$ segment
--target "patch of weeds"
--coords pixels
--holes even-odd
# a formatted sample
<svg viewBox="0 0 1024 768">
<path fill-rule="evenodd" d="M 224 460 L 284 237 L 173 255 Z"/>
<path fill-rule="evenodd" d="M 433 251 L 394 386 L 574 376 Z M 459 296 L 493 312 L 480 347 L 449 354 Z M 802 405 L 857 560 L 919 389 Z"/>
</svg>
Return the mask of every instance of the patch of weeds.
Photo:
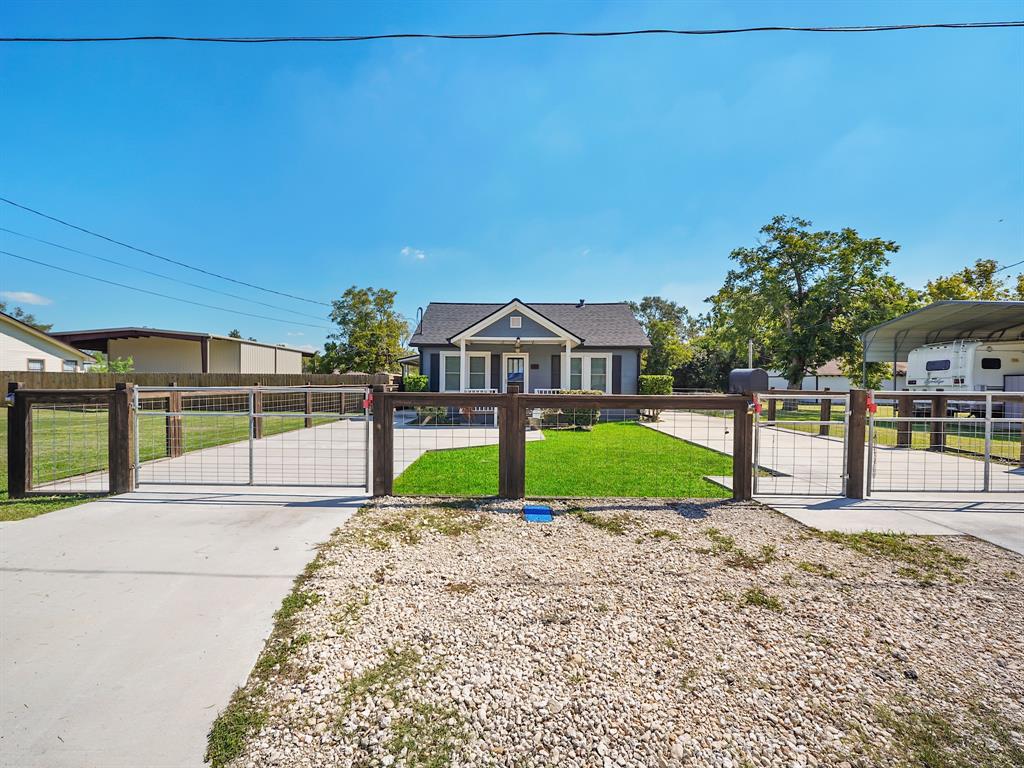
<svg viewBox="0 0 1024 768">
<path fill-rule="evenodd" d="M 716 527 L 710 527 L 705 530 L 705 534 L 711 541 L 713 545 L 712 551 L 716 554 L 732 551 L 735 547 L 735 538 L 722 533 Z"/>
<path fill-rule="evenodd" d="M 257 734 L 267 721 L 267 712 L 255 701 L 256 697 L 264 694 L 261 686 L 251 694 L 240 688 L 235 690 L 228 704 L 215 720 L 209 732 L 205 761 L 211 763 L 213 768 L 222 768 L 241 754 L 248 739 Z"/>
<path fill-rule="evenodd" d="M 875 717 L 881 725 L 893 733 L 896 745 L 900 752 L 897 765 L 903 768 L 922 766 L 929 768 L 972 768 L 977 765 L 990 768 L 1007 768 L 1024 765 L 1024 746 L 1014 739 L 1013 728 L 997 712 L 977 704 L 968 704 L 968 713 L 960 727 L 937 712 L 919 709 L 902 698 L 895 707 L 879 706 L 875 707 Z"/>
<path fill-rule="evenodd" d="M 445 591 L 454 594 L 470 594 L 476 590 L 476 586 L 463 582 L 449 582 L 444 587 Z"/>
<path fill-rule="evenodd" d="M 780 601 L 775 597 L 770 595 L 758 587 L 754 587 L 747 590 L 743 593 L 742 600 L 743 604 L 767 609 L 776 612 L 783 612 L 783 607 Z"/>
<path fill-rule="evenodd" d="M 1014 581 L 1019 578 L 1019 574 L 1013 569 L 1008 570 L 1004 571 L 1003 575 L 1006 580 Z"/>
<path fill-rule="evenodd" d="M 797 568 L 802 571 L 811 574 L 831 579 L 836 579 L 838 574 L 823 564 L 806 561 L 797 562 Z"/>
<path fill-rule="evenodd" d="M 367 591 L 360 596 L 353 598 L 342 605 L 340 610 L 330 617 L 332 621 L 336 626 L 338 633 L 345 636 L 351 628 L 358 622 L 364 608 L 369 605 L 370 599 L 370 593 Z"/>
<path fill-rule="evenodd" d="M 419 702 L 413 705 L 411 714 L 402 716 L 394 721 L 390 729 L 391 736 L 385 744 L 387 751 L 396 758 L 402 756 L 403 764 L 409 768 L 444 768 L 452 764 L 456 751 L 467 740 L 467 730 L 456 710 L 443 708 L 437 705 Z"/>
<path fill-rule="evenodd" d="M 772 545 L 762 545 L 757 554 L 753 555 L 738 547 L 729 552 L 728 556 L 725 561 L 726 565 L 731 567 L 742 568 L 749 570 L 756 570 L 769 564 L 776 559 L 776 548 Z"/>
<path fill-rule="evenodd" d="M 271 637 L 257 661 L 253 671 L 254 675 L 259 679 L 266 680 L 274 674 L 281 674 L 288 671 L 290 659 L 302 648 L 309 644 L 312 638 L 307 632 L 294 637 L 288 636 Z"/>
<path fill-rule="evenodd" d="M 413 509 L 387 513 L 387 517 L 353 529 L 352 537 L 356 542 L 378 551 L 388 550 L 394 543 L 413 547 L 421 542 L 424 535 L 432 533 L 452 537 L 479 532 L 490 523 L 488 516 L 475 511 L 475 507 L 468 508 L 463 505 L 449 504 L 442 508 Z"/>
<path fill-rule="evenodd" d="M 378 664 L 347 680 L 342 687 L 346 706 L 354 700 L 378 689 L 384 689 L 383 693 L 398 699 L 397 684 L 412 676 L 414 670 L 421 660 L 420 654 L 410 649 L 388 648 L 385 652 L 385 659 Z"/>
<path fill-rule="evenodd" d="M 622 535 L 626 532 L 626 528 L 639 522 L 636 517 L 624 512 L 605 516 L 592 513 L 582 509 L 571 509 L 566 513 L 575 517 L 583 523 L 613 535 Z"/>
<path fill-rule="evenodd" d="M 644 533 L 636 538 L 636 543 L 641 544 L 647 539 L 677 541 L 681 539 L 680 534 L 664 529 L 656 529 Z"/>
<path fill-rule="evenodd" d="M 865 532 L 853 533 L 815 532 L 819 538 L 845 546 L 859 553 L 892 561 L 901 564 L 900 575 L 914 579 L 923 585 L 934 584 L 940 576 L 953 583 L 963 580 L 960 573 L 970 561 L 967 557 L 950 552 L 940 545 L 930 536 L 913 536 L 905 534 Z"/>
<path fill-rule="evenodd" d="M 290 632 L 295 626 L 297 614 L 305 608 L 319 603 L 322 599 L 320 595 L 314 592 L 299 590 L 294 590 L 282 600 L 281 606 L 274 615 L 276 628 L 284 632 Z"/>
<path fill-rule="evenodd" d="M 599 613 L 604 613 L 609 612 L 610 608 L 607 604 L 602 602 L 603 603 L 598 603 L 595 607 L 595 611 Z"/>
</svg>

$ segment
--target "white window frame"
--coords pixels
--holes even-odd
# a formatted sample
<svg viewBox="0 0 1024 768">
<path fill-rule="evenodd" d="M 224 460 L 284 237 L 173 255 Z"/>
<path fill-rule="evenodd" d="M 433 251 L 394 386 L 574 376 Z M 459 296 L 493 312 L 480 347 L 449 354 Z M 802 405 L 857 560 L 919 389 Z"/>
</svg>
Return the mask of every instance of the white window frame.
<svg viewBox="0 0 1024 768">
<path fill-rule="evenodd" d="M 474 357 L 484 359 L 485 389 L 491 388 L 490 375 L 490 352 L 466 352 L 466 374 L 467 382 L 463 383 L 461 373 L 461 353 L 457 351 L 440 352 L 439 391 L 444 392 L 466 391 L 471 377 L 469 360 Z M 454 358 L 460 361 L 459 372 L 459 389 L 446 389 L 446 358 Z"/>
<path fill-rule="evenodd" d="M 500 391 L 504 393 L 507 392 L 507 387 L 508 383 L 507 376 L 507 359 L 510 357 L 520 357 L 524 358 L 524 380 L 522 393 L 529 393 L 530 359 L 530 354 L 524 351 L 522 352 L 508 352 L 502 353 L 501 374 L 501 384 Z"/>
<path fill-rule="evenodd" d="M 510 326 L 508 327 L 515 329 L 522 329 L 522 315 L 510 315 L 509 318 Z"/>
<path fill-rule="evenodd" d="M 62 372 L 78 372 L 78 361 L 74 360 L 64 359 L 62 362 Z"/>
<path fill-rule="evenodd" d="M 46 367 L 45 363 L 45 359 L 33 358 L 28 358 L 27 361 L 27 366 L 26 370 L 29 372 L 45 372 Z M 37 369 L 33 368 L 32 365 L 34 363 L 39 363 L 39 368 Z"/>
<path fill-rule="evenodd" d="M 612 353 L 570 353 L 569 360 L 579 359 L 583 362 L 581 366 L 582 374 L 582 389 L 586 390 L 593 389 L 592 382 L 591 361 L 596 358 L 602 358 L 606 360 L 605 381 L 605 389 L 601 390 L 606 394 L 610 394 L 613 388 L 612 377 Z M 567 389 L 571 388 L 571 363 L 568 367 L 569 375 L 569 380 L 564 383 L 563 387 Z"/>
</svg>

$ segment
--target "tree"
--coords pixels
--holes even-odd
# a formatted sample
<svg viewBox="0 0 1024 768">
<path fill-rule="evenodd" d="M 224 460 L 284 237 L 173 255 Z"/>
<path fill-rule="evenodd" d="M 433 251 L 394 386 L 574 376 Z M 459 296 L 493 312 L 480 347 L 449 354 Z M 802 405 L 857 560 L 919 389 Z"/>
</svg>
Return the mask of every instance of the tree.
<svg viewBox="0 0 1024 768">
<path fill-rule="evenodd" d="M 395 290 L 351 287 L 344 292 L 341 298 L 332 302 L 331 320 L 338 326 L 338 330 L 330 334 L 323 353 L 316 361 L 317 372 L 348 371 L 354 370 L 369 373 L 396 371 L 403 352 L 403 344 L 409 332 L 407 321 L 394 309 Z"/>
<path fill-rule="evenodd" d="M 39 322 L 32 314 L 24 311 L 20 306 L 16 306 L 9 310 L 6 302 L 0 301 L 0 311 L 11 316 L 20 321 L 45 333 L 50 331 L 54 325 Z"/>
<path fill-rule="evenodd" d="M 685 340 L 691 336 L 695 327 L 695 321 L 685 307 L 670 300 L 654 296 L 646 296 L 639 302 L 629 302 L 629 306 L 640 323 L 651 342 L 652 347 L 644 351 L 642 369 L 643 374 L 670 374 L 688 359 L 689 353 Z"/>
<path fill-rule="evenodd" d="M 231 329 L 228 334 L 229 337 L 235 339 L 242 339 L 242 335 L 238 329 Z"/>
<path fill-rule="evenodd" d="M 130 356 L 111 359 L 102 352 L 95 352 L 94 355 L 96 362 L 88 368 L 91 372 L 102 373 L 129 373 L 134 371 L 134 359 Z"/>
<path fill-rule="evenodd" d="M 999 300 L 1024 299 L 1024 273 L 1018 275 L 1016 289 L 1007 286 L 1006 278 L 998 274 L 1001 270 L 997 262 L 991 259 L 976 259 L 975 264 L 947 276 L 941 276 L 926 283 L 925 294 L 928 301 L 952 300 Z"/>
<path fill-rule="evenodd" d="M 745 353 L 748 339 L 753 339 L 767 366 L 782 371 L 791 388 L 799 388 L 805 373 L 837 357 L 850 366 L 859 365 L 858 335 L 867 328 L 903 312 L 917 303 L 918 295 L 888 274 L 888 254 L 899 250 L 897 243 L 877 238 L 864 239 L 850 227 L 837 232 L 809 230 L 812 222 L 795 217 L 777 216 L 759 231 L 764 239 L 754 248 L 736 248 L 729 257 L 739 265 L 728 273 L 723 287 L 707 301 L 712 303 L 711 320 L 713 336 L 736 358 Z"/>
</svg>

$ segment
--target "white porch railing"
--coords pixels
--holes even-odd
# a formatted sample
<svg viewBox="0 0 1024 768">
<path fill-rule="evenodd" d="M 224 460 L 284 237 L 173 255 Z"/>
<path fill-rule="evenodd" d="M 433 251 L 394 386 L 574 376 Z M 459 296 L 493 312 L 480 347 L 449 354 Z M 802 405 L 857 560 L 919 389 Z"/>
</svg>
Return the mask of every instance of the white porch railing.
<svg viewBox="0 0 1024 768">
<path fill-rule="evenodd" d="M 494 388 L 471 388 L 463 390 L 463 392 L 471 394 L 495 394 L 499 391 Z M 491 406 L 474 406 L 472 410 L 476 413 L 496 413 L 496 409 Z"/>
</svg>

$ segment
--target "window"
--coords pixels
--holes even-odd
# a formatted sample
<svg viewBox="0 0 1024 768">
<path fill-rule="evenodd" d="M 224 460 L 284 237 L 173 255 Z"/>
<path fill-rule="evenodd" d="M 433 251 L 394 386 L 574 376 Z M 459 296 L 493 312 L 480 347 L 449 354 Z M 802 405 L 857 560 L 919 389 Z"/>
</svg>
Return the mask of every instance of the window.
<svg viewBox="0 0 1024 768">
<path fill-rule="evenodd" d="M 40 359 L 29 359 L 27 362 L 27 370 L 31 372 L 43 372 L 45 369 L 45 365 L 44 360 Z"/>
<path fill-rule="evenodd" d="M 592 354 L 570 355 L 569 388 L 578 390 L 587 389 L 598 390 L 606 393 L 610 391 L 609 378 L 611 363 L 611 355 L 603 353 Z"/>
<path fill-rule="evenodd" d="M 590 359 L 590 389 L 608 392 L 607 383 L 607 357 L 594 357 Z"/>
<path fill-rule="evenodd" d="M 931 360 L 926 362 L 926 371 L 942 371 L 949 370 L 951 366 L 950 360 Z"/>
<path fill-rule="evenodd" d="M 478 355 L 473 355 L 468 358 L 469 374 L 469 389 L 483 389 L 487 388 L 487 366 L 488 360 L 486 356 Z"/>
<path fill-rule="evenodd" d="M 986 357 L 981 359 L 981 368 L 987 370 L 997 370 L 1001 369 L 1001 358 Z"/>
<path fill-rule="evenodd" d="M 573 390 L 583 390 L 583 359 L 580 357 L 570 357 L 570 367 L 569 388 Z"/>
<path fill-rule="evenodd" d="M 461 364 L 459 355 L 444 355 L 443 360 L 444 365 L 443 372 L 443 391 L 461 391 L 460 374 L 460 368 Z"/>
<path fill-rule="evenodd" d="M 65 372 L 77 372 L 78 368 L 76 360 L 63 360 L 62 370 Z"/>
<path fill-rule="evenodd" d="M 522 317 L 517 315 L 511 315 L 509 319 L 510 319 L 510 328 L 522 328 Z"/>
</svg>

